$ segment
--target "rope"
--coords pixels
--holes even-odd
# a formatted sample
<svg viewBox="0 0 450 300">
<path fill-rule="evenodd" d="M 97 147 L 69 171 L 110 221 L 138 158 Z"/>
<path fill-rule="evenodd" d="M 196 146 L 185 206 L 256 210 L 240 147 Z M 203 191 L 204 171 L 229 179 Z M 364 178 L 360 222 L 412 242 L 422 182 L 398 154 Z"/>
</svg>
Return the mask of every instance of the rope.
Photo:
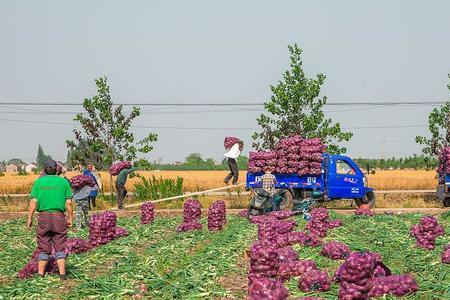
<svg viewBox="0 0 450 300">
<path fill-rule="evenodd" d="M 179 196 L 175 196 L 156 200 L 151 201 L 151 200 L 148 202 L 156 203 L 173 200 L 190 197 L 192 196 L 210 193 L 210 192 L 214 192 L 235 188 L 246 185 L 244 184 L 246 183 L 242 183 L 240 184 L 217 188 L 208 190 L 191 193 L 187 193 Z M 134 207 L 139 206 L 148 201 L 144 201 L 146 202 L 134 203 L 126 206 L 126 208 Z M 117 208 L 112 208 L 114 209 L 109 209 L 112 210 L 120 210 Z"/>
</svg>

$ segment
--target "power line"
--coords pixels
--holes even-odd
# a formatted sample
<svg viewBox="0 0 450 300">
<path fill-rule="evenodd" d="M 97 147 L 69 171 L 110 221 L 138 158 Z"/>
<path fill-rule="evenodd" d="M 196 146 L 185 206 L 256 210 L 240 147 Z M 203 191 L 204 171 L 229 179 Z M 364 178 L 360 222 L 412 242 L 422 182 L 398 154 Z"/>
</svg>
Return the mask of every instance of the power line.
<svg viewBox="0 0 450 300">
<path fill-rule="evenodd" d="M 252 106 L 263 106 L 264 103 L 247 102 L 235 103 L 224 102 L 218 103 L 209 102 L 205 103 L 158 103 L 138 102 L 130 103 L 116 103 L 113 105 L 134 106 L 179 106 L 183 107 L 192 106 Z M 443 101 L 398 101 L 393 100 L 389 101 L 384 101 L 380 102 L 372 101 L 343 102 L 329 102 L 325 105 L 330 106 L 343 106 L 362 105 L 366 106 L 393 105 L 441 105 L 447 102 Z M 21 101 L 13 102 L 9 101 L 0 102 L 0 107 L 5 105 L 10 106 L 79 106 L 83 104 L 80 102 L 33 102 Z"/>
<path fill-rule="evenodd" d="M 169 126 L 150 126 L 136 125 L 130 127 L 134 128 L 151 129 L 160 129 L 183 130 L 257 130 L 257 128 L 251 127 L 191 127 Z M 367 126 L 345 127 L 341 129 L 346 130 L 353 130 L 376 129 L 382 129 L 405 128 L 420 128 L 427 127 L 427 125 L 394 125 L 390 126 L 384 125 L 386 126 Z M 0 118 L 0 121 L 24 123 L 39 124 L 65 125 L 74 126 L 79 124 L 62 122 L 46 121 L 20 120 L 8 119 Z"/>
</svg>

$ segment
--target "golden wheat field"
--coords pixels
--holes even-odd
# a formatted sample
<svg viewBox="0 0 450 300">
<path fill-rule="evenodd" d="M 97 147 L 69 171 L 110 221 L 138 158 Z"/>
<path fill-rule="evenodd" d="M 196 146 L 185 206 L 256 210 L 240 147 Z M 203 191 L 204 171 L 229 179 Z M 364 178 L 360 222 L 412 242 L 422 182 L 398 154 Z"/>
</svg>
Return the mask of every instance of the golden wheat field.
<svg viewBox="0 0 450 300">
<path fill-rule="evenodd" d="M 387 170 L 385 171 L 378 171 L 374 174 L 368 176 L 369 185 L 377 190 L 428 190 L 435 189 L 437 182 L 435 171 L 415 170 Z M 157 177 L 170 178 L 182 177 L 184 180 L 184 187 L 186 191 L 199 191 L 224 186 L 223 179 L 228 172 L 226 171 L 140 171 L 136 173 L 150 178 L 153 175 Z M 26 194 L 30 192 L 33 183 L 38 177 L 38 175 L 29 175 L 23 176 L 7 174 L 4 176 L 0 177 L 0 194 Z M 110 191 L 110 175 L 106 172 L 101 172 L 102 183 L 104 192 Z M 140 180 L 137 178 L 130 178 L 127 183 L 127 187 L 131 192 L 133 189 L 133 184 Z M 240 178 L 239 182 L 245 182 L 245 177 L 246 173 L 244 171 L 240 173 Z M 78 174 L 75 172 L 68 172 L 67 176 L 70 178 Z"/>
</svg>

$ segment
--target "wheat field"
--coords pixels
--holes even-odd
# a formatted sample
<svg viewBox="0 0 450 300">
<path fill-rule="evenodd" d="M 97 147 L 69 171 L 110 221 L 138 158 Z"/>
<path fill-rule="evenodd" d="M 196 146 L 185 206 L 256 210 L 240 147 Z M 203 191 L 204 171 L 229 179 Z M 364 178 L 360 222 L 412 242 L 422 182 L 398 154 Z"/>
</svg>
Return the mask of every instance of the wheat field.
<svg viewBox="0 0 450 300">
<path fill-rule="evenodd" d="M 369 186 L 377 190 L 428 190 L 435 189 L 437 182 L 435 171 L 415 170 L 387 170 L 385 171 L 378 171 L 374 174 L 368 176 Z M 148 178 L 153 175 L 157 177 L 170 178 L 174 179 L 178 176 L 183 178 L 185 191 L 198 191 L 225 186 L 223 180 L 228 171 L 140 171 L 136 173 Z M 29 175 L 23 176 L 7 174 L 4 176 L 0 177 L 0 194 L 26 194 L 30 192 L 33 183 L 38 177 L 38 175 Z M 102 183 L 104 192 L 110 191 L 110 175 L 106 172 L 101 172 Z M 140 180 L 137 178 L 130 178 L 127 183 L 127 187 L 131 192 L 133 189 L 133 184 Z M 246 171 L 240 173 L 239 182 L 245 182 Z M 78 174 L 75 172 L 68 172 L 67 176 L 70 178 Z"/>
</svg>

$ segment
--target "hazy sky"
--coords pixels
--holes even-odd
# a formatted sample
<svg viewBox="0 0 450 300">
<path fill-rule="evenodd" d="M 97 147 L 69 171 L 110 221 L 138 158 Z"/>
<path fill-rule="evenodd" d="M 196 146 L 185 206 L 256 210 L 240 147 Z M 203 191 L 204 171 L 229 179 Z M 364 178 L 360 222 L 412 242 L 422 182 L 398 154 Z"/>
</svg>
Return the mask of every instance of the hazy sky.
<svg viewBox="0 0 450 300">
<path fill-rule="evenodd" d="M 0 102 L 13 101 L 79 102 L 95 93 L 94 78 L 104 75 L 108 77 L 114 99 L 121 102 L 244 102 L 261 103 L 271 96 L 269 85 L 280 79 L 289 62 L 287 44 L 296 43 L 304 50 L 304 67 L 308 74 L 325 73 L 327 79 L 322 92 L 329 97 L 329 102 L 376 101 L 441 101 L 449 99 L 446 74 L 450 72 L 450 1 L 359 1 L 167 1 L 15 1 L 0 1 Z M 6 119 L 72 123 L 72 112 L 79 112 L 82 107 L 16 107 L 0 106 L 0 160 L 18 157 L 34 161 L 39 143 L 56 158 L 64 159 L 66 155 L 65 139 L 72 137 L 73 126 L 10 122 Z M 254 128 L 259 111 L 231 107 L 166 108 L 144 107 L 142 115 L 136 125 L 155 127 L 223 127 Z M 183 160 L 188 153 L 198 152 L 218 160 L 223 157 L 223 136 L 237 135 L 246 142 L 249 151 L 252 130 L 231 130 L 153 129 L 161 136 L 149 158 L 167 161 Z M 426 127 L 388 128 L 353 129 L 354 137 L 348 144 L 348 154 L 353 157 L 403 156 L 421 152 L 413 137 L 427 132 Z M 399 125 L 426 125 L 431 106 L 403 106 L 399 107 L 327 107 L 328 115 L 347 128 Z M 136 136 L 143 137 L 148 129 L 135 129 Z"/>
</svg>

